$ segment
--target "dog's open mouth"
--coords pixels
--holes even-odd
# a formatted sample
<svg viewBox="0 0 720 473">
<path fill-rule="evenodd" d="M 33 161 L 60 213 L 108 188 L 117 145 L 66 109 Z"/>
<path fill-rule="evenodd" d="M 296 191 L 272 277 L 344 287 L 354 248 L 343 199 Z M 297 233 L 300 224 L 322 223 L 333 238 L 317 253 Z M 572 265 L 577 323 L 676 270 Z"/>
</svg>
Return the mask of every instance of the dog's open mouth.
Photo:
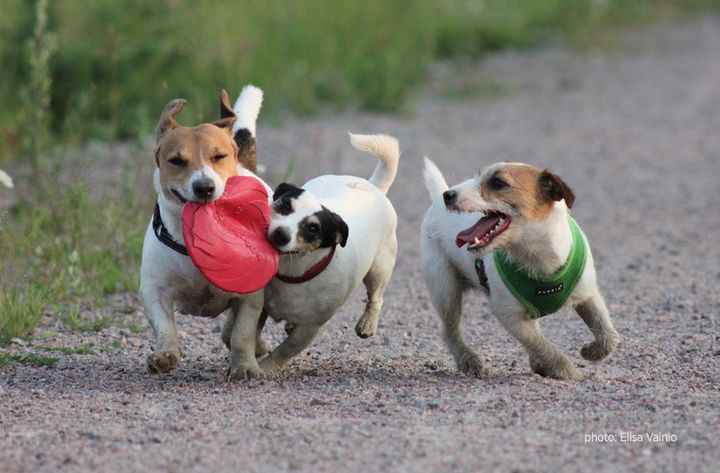
<svg viewBox="0 0 720 473">
<path fill-rule="evenodd" d="M 490 244 L 492 240 L 505 231 L 511 223 L 511 219 L 508 215 L 490 211 L 473 225 L 457 234 L 455 242 L 458 248 L 462 247 L 467 244 L 470 251 L 484 247 Z"/>
</svg>

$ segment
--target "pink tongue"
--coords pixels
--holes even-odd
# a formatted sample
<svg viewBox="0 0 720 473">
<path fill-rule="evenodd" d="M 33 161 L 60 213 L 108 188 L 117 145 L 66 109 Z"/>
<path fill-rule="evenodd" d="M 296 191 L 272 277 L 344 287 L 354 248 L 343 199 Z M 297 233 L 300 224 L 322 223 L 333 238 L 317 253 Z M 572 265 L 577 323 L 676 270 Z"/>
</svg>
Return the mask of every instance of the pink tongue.
<svg viewBox="0 0 720 473">
<path fill-rule="evenodd" d="M 491 216 L 489 217 L 484 217 L 472 226 L 458 233 L 455 240 L 456 246 L 460 248 L 466 244 L 475 244 L 475 237 L 483 244 L 483 236 L 500 221 L 498 216 Z M 484 244 L 490 243 L 488 242 Z"/>
</svg>

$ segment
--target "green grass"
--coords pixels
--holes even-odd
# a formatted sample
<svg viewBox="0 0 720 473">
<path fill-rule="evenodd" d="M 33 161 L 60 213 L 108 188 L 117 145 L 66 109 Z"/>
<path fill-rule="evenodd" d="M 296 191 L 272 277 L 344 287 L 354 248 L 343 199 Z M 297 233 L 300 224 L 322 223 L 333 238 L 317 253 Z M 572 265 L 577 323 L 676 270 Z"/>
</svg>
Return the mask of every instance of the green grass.
<svg viewBox="0 0 720 473">
<path fill-rule="evenodd" d="M 83 318 L 77 311 L 73 310 L 60 315 L 59 317 L 68 329 L 78 332 L 99 332 L 110 326 L 112 321 L 110 317 L 99 317 Z"/>
<path fill-rule="evenodd" d="M 130 322 L 126 322 L 116 325 L 123 328 L 127 328 L 132 333 L 136 334 L 144 332 L 146 328 L 143 324 L 138 323 L 134 321 L 128 321 Z"/>
<path fill-rule="evenodd" d="M 0 369 L 12 363 L 17 363 L 28 364 L 39 367 L 43 366 L 52 367 L 58 362 L 58 358 L 38 355 L 30 353 L 26 354 L 13 354 L 5 352 L 0 352 Z"/>
<path fill-rule="evenodd" d="M 113 351 L 121 350 L 123 347 L 122 341 L 118 340 L 114 340 L 110 345 L 100 348 L 100 352 L 104 352 L 102 353 Z"/>
<path fill-rule="evenodd" d="M 111 319 L 107 317 L 81 317 L 79 308 L 83 306 L 98 307 L 103 305 L 105 295 L 125 291 L 136 291 L 139 285 L 139 266 L 145 228 L 151 207 L 152 196 L 138 188 L 136 182 L 123 182 L 110 187 L 100 196 L 93 199 L 87 187 L 80 182 L 73 186 L 52 186 L 52 192 L 21 200 L 0 220 L 0 261 L 2 265 L 2 282 L 0 286 L 0 345 L 12 338 L 29 335 L 41 320 L 44 310 L 49 309 L 58 316 L 67 328 L 78 331 L 100 331 L 110 325 Z M 119 200 L 118 195 L 127 195 L 125 200 Z"/>
<path fill-rule="evenodd" d="M 33 285 L 17 290 L 12 290 L 8 288 L 0 288 L 0 344 L 7 343 L 11 338 L 29 336 L 40 322 L 42 318 L 45 305 L 45 297 L 41 289 Z"/>
<path fill-rule="evenodd" d="M 163 2 L 74 0 L 50 2 L 49 47 L 56 36 L 57 50 L 50 61 L 52 129 L 64 136 L 126 137 L 149 132 L 165 102 L 177 96 L 190 100 L 181 120 L 192 123 L 216 116 L 218 91 L 224 87 L 233 94 L 247 81 L 266 89 L 265 117 L 287 109 L 301 114 L 315 113 L 326 107 L 354 106 L 374 110 L 401 110 L 424 79 L 427 66 L 434 60 L 467 56 L 474 57 L 495 49 L 532 47 L 550 37 L 575 36 L 591 42 L 596 33 L 612 25 L 671 17 L 703 7 L 719 7 L 720 0 L 385 0 L 381 2 L 340 2 L 329 0 L 247 0 L 242 2 L 209 0 Z M 4 0 L 0 22 L 0 55 L 5 75 L 0 84 L 1 115 L 6 152 L 27 138 L 23 125 L 32 114 L 19 91 L 31 84 L 44 85 L 42 80 L 31 81 L 26 46 L 35 26 L 32 1 Z"/>
<path fill-rule="evenodd" d="M 62 353 L 68 355 L 93 355 L 94 353 L 90 347 L 86 345 L 81 345 L 77 347 L 51 346 L 39 345 L 41 346 L 35 346 L 34 349 L 42 351 L 51 352 L 55 352 Z"/>
</svg>

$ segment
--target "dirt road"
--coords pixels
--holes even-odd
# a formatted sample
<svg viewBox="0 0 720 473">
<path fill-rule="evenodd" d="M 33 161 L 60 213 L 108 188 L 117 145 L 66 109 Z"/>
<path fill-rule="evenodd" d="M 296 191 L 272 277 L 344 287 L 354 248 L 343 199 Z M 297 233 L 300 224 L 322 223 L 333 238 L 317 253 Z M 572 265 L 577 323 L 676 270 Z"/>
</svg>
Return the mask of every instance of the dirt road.
<svg viewBox="0 0 720 473">
<path fill-rule="evenodd" d="M 70 333 L 49 322 L 37 332 L 60 330 L 41 344 L 63 346 L 90 344 L 91 355 L 62 355 L 53 369 L 13 364 L 0 369 L 0 471 L 213 471 L 274 472 L 591 471 L 720 471 L 718 428 L 720 421 L 720 239 L 720 18 L 706 18 L 627 34 L 617 48 L 594 52 L 554 49 L 497 55 L 461 72 L 438 65 L 427 93 L 419 99 L 410 118 L 349 114 L 303 121 L 288 120 L 281 129 L 259 124 L 259 159 L 278 176 L 291 155 L 297 157 L 296 182 L 327 172 L 369 175 L 373 159 L 350 148 L 345 131 L 392 133 L 399 138 L 403 152 L 399 176 L 389 194 L 399 213 L 400 256 L 386 297 L 378 335 L 363 341 L 352 330 L 361 309 L 361 292 L 331 320 L 315 344 L 278 379 L 229 384 L 222 381 L 227 354 L 219 339 L 219 321 L 179 317 L 186 357 L 176 372 L 162 377 L 145 373 L 145 360 L 151 340 L 135 294 L 113 298 L 115 325 L 99 334 Z M 439 323 L 430 305 L 419 267 L 419 226 L 429 200 L 420 178 L 422 155 L 433 157 L 452 183 L 466 178 L 488 163 L 509 158 L 547 167 L 561 175 L 577 192 L 574 214 L 592 243 L 601 286 L 623 341 L 617 352 L 598 366 L 583 362 L 577 351 L 591 336 L 579 317 L 564 312 L 542 320 L 543 330 L 581 365 L 587 379 L 579 382 L 558 382 L 531 374 L 524 352 L 491 315 L 482 297 L 466 299 L 466 334 L 491 371 L 490 379 L 472 379 L 457 373 L 439 338 Z M 265 339 L 276 345 L 283 331 L 271 322 Z M 490 99 L 480 92 L 489 83 L 498 94 Z M 665 435 L 658 442 L 645 436 L 648 432 Z M 20 353 L 33 348 L 13 346 Z"/>
</svg>

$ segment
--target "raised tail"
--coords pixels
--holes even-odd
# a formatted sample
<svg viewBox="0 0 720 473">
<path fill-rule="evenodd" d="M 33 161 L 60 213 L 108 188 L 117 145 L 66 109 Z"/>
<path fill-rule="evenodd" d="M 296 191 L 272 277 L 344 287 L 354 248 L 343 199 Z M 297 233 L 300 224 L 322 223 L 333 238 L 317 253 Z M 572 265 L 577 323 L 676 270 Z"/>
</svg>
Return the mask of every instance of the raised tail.
<svg viewBox="0 0 720 473">
<path fill-rule="evenodd" d="M 257 169 L 256 158 L 256 124 L 263 100 L 263 93 L 261 89 L 252 85 L 246 85 L 242 90 L 235 103 L 233 109 L 237 117 L 237 119 L 233 127 L 233 137 L 239 149 L 238 160 L 244 167 L 255 173 Z"/>
<path fill-rule="evenodd" d="M 430 195 L 431 201 L 436 202 L 443 203 L 443 194 L 449 187 L 440 170 L 429 158 L 425 157 L 424 162 L 425 166 L 423 172 L 424 183 Z"/>
<path fill-rule="evenodd" d="M 399 158 L 400 154 L 398 141 L 391 136 L 379 134 L 375 135 L 362 135 L 349 133 L 352 146 L 356 149 L 370 153 L 377 157 L 379 161 L 368 181 L 376 187 L 382 192 L 386 194 L 394 181 L 397 173 Z"/>
</svg>

